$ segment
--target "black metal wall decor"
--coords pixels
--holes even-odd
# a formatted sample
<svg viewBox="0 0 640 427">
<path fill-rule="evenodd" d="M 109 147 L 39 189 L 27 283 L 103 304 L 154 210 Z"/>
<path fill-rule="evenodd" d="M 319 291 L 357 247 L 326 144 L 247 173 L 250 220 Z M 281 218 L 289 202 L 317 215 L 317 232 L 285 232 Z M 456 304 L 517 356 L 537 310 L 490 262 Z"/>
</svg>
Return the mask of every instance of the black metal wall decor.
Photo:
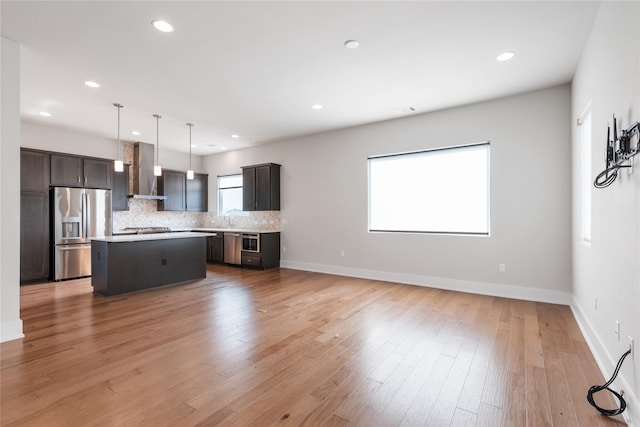
<svg viewBox="0 0 640 427">
<path fill-rule="evenodd" d="M 631 168 L 632 164 L 623 164 L 640 152 L 640 123 L 636 121 L 629 128 L 622 130 L 622 135 L 618 138 L 616 119 L 614 114 L 613 119 L 613 139 L 610 138 L 610 125 L 607 130 L 606 155 L 606 169 L 596 176 L 593 185 L 597 188 L 605 188 L 612 184 L 616 179 L 621 168 Z"/>
</svg>

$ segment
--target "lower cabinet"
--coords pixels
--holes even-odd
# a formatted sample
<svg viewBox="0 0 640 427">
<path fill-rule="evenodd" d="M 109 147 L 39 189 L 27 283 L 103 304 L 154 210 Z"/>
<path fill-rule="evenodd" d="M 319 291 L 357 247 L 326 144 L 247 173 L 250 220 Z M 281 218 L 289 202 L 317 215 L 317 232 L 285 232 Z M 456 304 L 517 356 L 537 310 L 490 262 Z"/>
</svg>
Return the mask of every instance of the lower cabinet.
<svg viewBox="0 0 640 427">
<path fill-rule="evenodd" d="M 251 252 L 247 251 L 242 251 L 241 256 L 241 264 L 244 266 L 255 267 L 262 268 L 261 255 L 260 253 Z"/>
<path fill-rule="evenodd" d="M 251 251 L 241 250 L 241 262 L 242 266 L 266 269 L 279 267 L 280 257 L 280 232 L 274 232 L 272 233 L 260 233 L 260 238 L 259 251 Z"/>
<path fill-rule="evenodd" d="M 20 283 L 23 284 L 32 282 L 45 281 L 49 278 L 50 273 L 49 236 L 49 200 L 48 193 L 21 192 L 20 257 Z"/>
<path fill-rule="evenodd" d="M 224 263 L 224 237 L 223 233 L 212 233 L 212 235 L 207 238 L 207 263 L 217 263 L 221 264 Z"/>
</svg>

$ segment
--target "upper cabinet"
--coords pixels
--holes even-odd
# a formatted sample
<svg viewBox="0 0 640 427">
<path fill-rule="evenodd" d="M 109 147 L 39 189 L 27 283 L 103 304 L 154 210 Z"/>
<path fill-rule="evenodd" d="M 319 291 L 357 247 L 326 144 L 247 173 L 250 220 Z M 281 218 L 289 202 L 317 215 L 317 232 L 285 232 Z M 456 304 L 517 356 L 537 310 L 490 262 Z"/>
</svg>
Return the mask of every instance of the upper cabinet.
<svg viewBox="0 0 640 427">
<path fill-rule="evenodd" d="M 243 175 L 243 211 L 257 211 L 280 210 L 280 165 L 271 163 L 242 167 Z"/>
<path fill-rule="evenodd" d="M 47 153 L 22 149 L 21 152 L 21 191 L 45 193 L 49 192 L 50 168 L 50 155 Z"/>
<path fill-rule="evenodd" d="M 51 154 L 51 186 L 58 186 L 83 187 L 111 189 L 111 178 L 112 162 L 108 160 L 90 158 L 86 158 L 56 154 Z"/>
<path fill-rule="evenodd" d="M 158 195 L 167 196 L 166 200 L 158 200 L 156 208 L 160 211 L 193 211 L 206 212 L 208 209 L 208 175 L 204 174 L 195 174 L 194 180 L 186 180 L 186 172 L 164 169 L 161 176 L 157 177 L 157 181 Z"/>
<path fill-rule="evenodd" d="M 158 200 L 157 205 L 157 210 L 162 211 L 184 211 L 186 206 L 186 173 L 184 172 L 162 169 L 162 175 L 157 177 L 157 194 L 168 197 L 164 200 Z"/>
<path fill-rule="evenodd" d="M 126 164 L 125 163 L 123 172 L 118 172 L 112 171 L 112 209 L 115 211 L 122 211 L 129 210 L 129 199 L 128 195 L 129 191 L 129 175 L 130 165 Z"/>
<path fill-rule="evenodd" d="M 193 180 L 186 179 L 186 211 L 208 212 L 208 175 L 196 173 Z"/>
<path fill-rule="evenodd" d="M 108 160 L 92 159 L 85 158 L 83 161 L 84 187 L 110 189 L 112 184 L 111 181 L 111 173 L 113 169 L 113 162 Z"/>
</svg>

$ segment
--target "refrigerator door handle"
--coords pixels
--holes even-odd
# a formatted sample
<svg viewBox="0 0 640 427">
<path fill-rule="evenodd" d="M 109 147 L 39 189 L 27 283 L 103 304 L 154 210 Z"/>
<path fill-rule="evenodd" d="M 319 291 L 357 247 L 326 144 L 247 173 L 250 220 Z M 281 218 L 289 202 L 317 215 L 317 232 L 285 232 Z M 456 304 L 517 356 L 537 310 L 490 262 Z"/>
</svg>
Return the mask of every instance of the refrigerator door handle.
<svg viewBox="0 0 640 427">
<path fill-rule="evenodd" d="M 92 247 L 90 245 L 82 244 L 75 244 L 73 245 L 56 245 L 56 250 L 61 251 L 74 251 L 88 248 Z"/>
<path fill-rule="evenodd" d="M 87 208 L 88 210 L 87 201 L 87 196 L 85 192 L 83 192 L 82 197 L 82 234 L 81 238 L 86 240 L 87 232 Z"/>
</svg>

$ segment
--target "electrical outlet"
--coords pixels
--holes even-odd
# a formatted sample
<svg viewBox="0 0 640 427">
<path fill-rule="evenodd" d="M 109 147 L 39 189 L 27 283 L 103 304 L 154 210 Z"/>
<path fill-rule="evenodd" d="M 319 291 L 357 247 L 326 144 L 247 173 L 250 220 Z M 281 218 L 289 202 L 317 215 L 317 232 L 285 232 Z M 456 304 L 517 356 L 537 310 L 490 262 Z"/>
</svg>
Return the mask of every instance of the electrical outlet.
<svg viewBox="0 0 640 427">
<path fill-rule="evenodd" d="M 618 339 L 619 342 L 620 340 L 620 322 L 617 320 L 615 320 L 615 324 L 614 335 L 616 335 Z"/>
<path fill-rule="evenodd" d="M 499 264 L 499 271 L 502 272 L 506 272 L 506 265 L 504 264 Z"/>
<path fill-rule="evenodd" d="M 633 337 L 629 336 L 628 338 L 629 342 L 629 349 L 631 352 L 630 356 L 631 356 L 632 359 L 634 359 L 634 341 Z"/>
<path fill-rule="evenodd" d="M 282 248 L 282 252 L 285 253 L 287 250 L 286 246 L 283 246 Z"/>
<path fill-rule="evenodd" d="M 345 255 L 345 251 L 343 250 L 341 250 L 341 257 L 343 257 L 344 259 Z"/>
</svg>

